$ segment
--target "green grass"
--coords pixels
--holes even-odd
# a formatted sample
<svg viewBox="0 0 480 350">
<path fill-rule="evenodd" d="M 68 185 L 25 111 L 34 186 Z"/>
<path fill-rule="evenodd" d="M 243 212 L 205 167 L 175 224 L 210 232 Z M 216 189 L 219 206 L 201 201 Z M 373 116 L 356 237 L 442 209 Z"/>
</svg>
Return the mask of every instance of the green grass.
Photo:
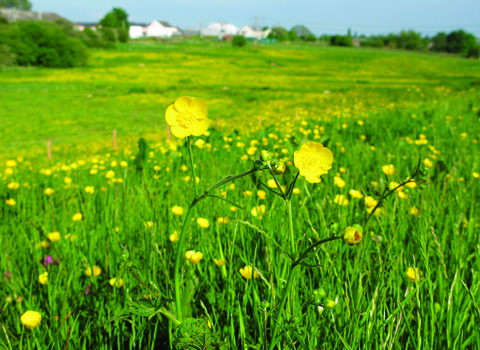
<svg viewBox="0 0 480 350">
<path fill-rule="evenodd" d="M 168 237 L 187 223 L 184 251 L 195 250 L 205 255 L 196 266 L 182 261 L 180 290 L 186 317 L 203 319 L 207 314 L 214 330 L 232 348 L 260 349 L 264 341 L 264 312 L 260 309 L 262 301 L 269 301 L 269 311 L 283 298 L 290 263 L 284 248 L 289 246 L 288 211 L 282 199 L 268 192 L 263 200 L 256 195 L 270 177 L 267 173 L 244 178 L 216 193 L 246 209 L 233 212 L 230 204 L 210 197 L 196 205 L 192 223 L 170 211 L 176 205 L 187 209 L 193 198 L 193 184 L 183 179 L 192 174 L 184 140 L 166 140 L 164 114 L 168 105 L 184 94 L 205 99 L 213 122 L 208 135 L 192 138 L 205 140 L 204 148 L 193 146 L 200 191 L 228 174 L 244 172 L 252 168 L 252 159 L 264 148 L 287 163 L 287 171 L 278 177 L 281 184 L 288 184 L 296 174 L 292 155 L 306 140 L 314 140 L 333 150 L 335 162 L 320 184 L 310 184 L 301 176 L 295 186 L 301 192 L 292 196 L 295 251 L 301 251 L 317 240 L 329 237 L 332 223 L 338 223 L 339 233 L 347 226 L 363 224 L 368 214 L 364 198 L 356 199 L 349 195 L 351 188 L 374 197 L 368 184 L 384 187 L 382 165 L 393 164 L 396 172 L 387 179 L 399 183 L 408 177 L 420 157 L 434 163 L 425 170 L 428 181 L 424 190 L 405 188 L 406 199 L 392 194 L 379 215 L 372 217 L 360 243 L 352 248 L 340 239 L 323 245 L 305 262 L 323 267 L 297 267 L 293 275 L 293 287 L 282 316 L 282 324 L 288 333 L 278 345 L 282 348 L 295 341 L 290 348 L 413 349 L 480 349 L 479 211 L 480 179 L 473 176 L 480 171 L 479 155 L 480 61 L 389 51 L 339 49 L 312 45 L 296 46 L 276 45 L 235 50 L 227 44 L 206 43 L 136 44 L 123 45 L 113 52 L 93 51 L 89 67 L 71 70 L 9 68 L 0 74 L 0 142 L 4 159 L 18 159 L 12 175 L 2 163 L 0 191 L 1 272 L 1 282 L 0 347 L 8 349 L 65 349 L 67 340 L 71 349 L 165 349 L 176 339 L 174 323 L 158 313 L 146 324 L 140 315 L 107 322 L 137 300 L 150 296 L 129 271 L 123 275 L 124 287 L 114 289 L 108 281 L 121 273 L 122 246 L 126 246 L 137 267 L 134 271 L 175 316 L 174 267 L 178 243 Z M 302 305 L 321 285 L 337 305 L 331 310 Z M 33 331 L 24 328 L 19 317 L 29 309 L 42 313 L 41 325 Z M 136 140 L 144 136 L 149 146 L 141 168 Z M 247 280 L 238 271 L 251 263 L 258 270 L 259 278 Z M 63 237 L 46 249 L 36 246 L 55 230 Z M 425 278 L 417 283 L 408 281 L 407 269 L 416 266 Z M 119 150 L 112 151 L 110 135 L 113 128 L 119 130 Z M 45 155 L 46 138 L 53 138 L 53 160 L 49 163 Z M 103 271 L 98 277 L 88 277 L 84 270 L 95 264 Z M 263 218 L 252 216 L 251 209 L 262 204 L 267 208 Z M 351 202 L 339 207 L 333 199 L 342 193 Z M 50 255 L 60 263 L 44 267 L 40 260 Z M 266 340 L 269 344 L 274 321 L 268 316 Z M 195 220 L 200 217 L 209 220 L 210 227 L 201 229 Z M 49 285 L 40 284 L 37 277 L 48 270 Z M 345 187 L 335 186 L 335 175 L 346 181 Z M 219 268 L 213 260 L 224 257 L 227 264 Z M 424 137 L 429 141 L 425 146 L 411 142 Z M 83 213 L 83 221 L 72 221 L 74 213 Z M 218 223 L 218 217 L 230 217 L 228 225 Z M 144 88 L 147 93 L 128 93 L 134 88 Z M 6 186 L 14 181 L 20 185 L 15 191 Z M 105 176 L 110 169 L 114 172 L 115 182 Z M 85 193 L 85 186 L 94 186 L 94 194 Z M 43 192 L 49 187 L 55 191 L 49 196 Z M 17 202 L 12 206 L 5 204 L 9 198 Z M 410 214 L 413 207 L 419 209 L 419 215 Z M 245 157 L 252 146 L 254 155 Z"/>
</svg>

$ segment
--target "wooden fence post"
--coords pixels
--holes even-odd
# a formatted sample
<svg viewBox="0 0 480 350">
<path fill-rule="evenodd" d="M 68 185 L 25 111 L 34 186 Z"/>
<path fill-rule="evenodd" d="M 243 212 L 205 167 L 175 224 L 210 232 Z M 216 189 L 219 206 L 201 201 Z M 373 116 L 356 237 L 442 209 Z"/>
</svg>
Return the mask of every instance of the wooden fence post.
<svg viewBox="0 0 480 350">
<path fill-rule="evenodd" d="M 112 134 L 113 150 L 116 151 L 117 149 L 117 130 L 115 129 L 114 128 Z"/>
</svg>

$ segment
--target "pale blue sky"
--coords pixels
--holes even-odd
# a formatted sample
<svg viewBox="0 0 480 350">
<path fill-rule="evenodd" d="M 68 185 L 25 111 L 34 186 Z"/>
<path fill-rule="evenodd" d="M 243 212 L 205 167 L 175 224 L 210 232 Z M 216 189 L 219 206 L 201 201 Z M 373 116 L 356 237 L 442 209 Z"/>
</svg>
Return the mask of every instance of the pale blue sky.
<svg viewBox="0 0 480 350">
<path fill-rule="evenodd" d="M 223 21 L 240 27 L 254 24 L 257 16 L 262 26 L 282 25 L 288 29 L 297 24 L 304 24 L 317 35 L 324 34 L 345 34 L 350 27 L 353 33 L 364 34 L 396 33 L 404 29 L 413 29 L 427 35 L 433 35 L 440 31 L 463 29 L 480 37 L 480 0 L 321 0 L 301 0 L 295 1 L 269 0 L 180 0 L 160 1 L 148 0 L 140 1 L 118 0 L 86 0 L 76 1 L 54 0 L 32 0 L 34 11 L 54 12 L 74 22 L 96 22 L 114 7 L 120 7 L 128 11 L 130 22 L 150 22 L 155 19 L 167 21 L 172 25 L 184 29 L 188 27 L 199 27 L 202 21 L 205 26 L 211 23 Z"/>
</svg>

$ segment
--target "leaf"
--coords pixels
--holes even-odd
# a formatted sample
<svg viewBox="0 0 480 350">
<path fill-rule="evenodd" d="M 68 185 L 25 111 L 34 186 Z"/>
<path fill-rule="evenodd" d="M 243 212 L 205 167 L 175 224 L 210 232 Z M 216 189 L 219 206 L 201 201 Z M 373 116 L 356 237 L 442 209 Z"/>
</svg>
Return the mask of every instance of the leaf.
<svg viewBox="0 0 480 350">
<path fill-rule="evenodd" d="M 186 318 L 174 334 L 174 340 L 173 344 L 175 349 L 180 350 L 195 349 L 204 349 L 227 350 L 229 349 L 226 343 L 223 342 L 219 334 L 215 333 L 209 328 L 207 319 L 202 319 Z"/>
<path fill-rule="evenodd" d="M 204 191 L 207 193 L 209 192 L 214 188 L 221 185 L 222 183 L 223 182 L 229 179 L 234 176 L 235 176 L 235 174 L 231 174 L 221 179 L 214 184 L 212 185 L 206 190 Z"/>
</svg>

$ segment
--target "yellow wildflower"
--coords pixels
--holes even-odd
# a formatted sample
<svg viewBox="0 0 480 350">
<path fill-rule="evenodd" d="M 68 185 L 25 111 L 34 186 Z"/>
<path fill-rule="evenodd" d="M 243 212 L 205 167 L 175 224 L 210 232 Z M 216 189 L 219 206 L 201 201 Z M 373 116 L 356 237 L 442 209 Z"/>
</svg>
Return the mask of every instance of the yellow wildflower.
<svg viewBox="0 0 480 350">
<path fill-rule="evenodd" d="M 334 199 L 334 203 L 345 206 L 349 204 L 349 201 L 345 196 L 341 194 L 342 195 L 336 195 Z"/>
<path fill-rule="evenodd" d="M 419 209 L 415 208 L 417 207 L 412 207 L 410 211 L 411 214 L 414 215 L 419 215 Z"/>
<path fill-rule="evenodd" d="M 341 177 L 337 176 L 335 176 L 334 179 L 334 184 L 340 188 L 341 188 L 345 187 L 346 183 Z"/>
<path fill-rule="evenodd" d="M 260 190 L 257 192 L 257 196 L 258 196 L 260 200 L 262 200 L 266 198 L 266 192 L 262 190 Z"/>
<path fill-rule="evenodd" d="M 6 204 L 10 206 L 14 206 L 16 203 L 17 202 L 13 199 L 11 198 L 6 200 Z"/>
<path fill-rule="evenodd" d="M 7 160 L 6 162 L 6 166 L 10 168 L 12 168 L 16 166 L 17 164 L 18 163 L 14 160 Z"/>
<path fill-rule="evenodd" d="M 179 237 L 179 235 L 177 231 L 174 231 L 173 234 L 170 235 L 169 238 L 171 242 L 174 242 L 178 241 Z"/>
<path fill-rule="evenodd" d="M 184 209 L 180 206 L 175 206 L 171 209 L 173 213 L 174 214 L 179 216 L 183 215 L 184 211 Z"/>
<path fill-rule="evenodd" d="M 321 181 L 320 176 L 326 174 L 332 168 L 332 164 L 334 160 L 332 151 L 321 144 L 313 141 L 309 141 L 302 145 L 300 150 L 295 151 L 294 156 L 294 164 L 299 170 L 301 175 L 305 177 L 308 182 L 313 183 L 317 183 Z"/>
<path fill-rule="evenodd" d="M 187 251 L 185 257 L 186 255 L 186 259 L 189 260 L 190 264 L 194 265 L 198 263 L 203 257 L 203 254 L 200 252 L 194 252 L 193 250 L 191 251 Z"/>
<path fill-rule="evenodd" d="M 217 266 L 221 267 L 222 266 L 226 264 L 226 261 L 222 259 L 214 259 L 215 262 Z"/>
<path fill-rule="evenodd" d="M 252 270 L 253 270 L 252 266 L 247 265 L 245 268 L 241 268 L 240 271 L 241 275 L 246 279 L 251 279 L 252 277 Z M 253 276 L 254 278 L 258 278 L 259 276 L 257 272 L 258 271 L 254 271 Z"/>
<path fill-rule="evenodd" d="M 208 220 L 203 218 L 198 218 L 197 221 L 198 225 L 202 228 L 208 228 L 210 225 Z"/>
<path fill-rule="evenodd" d="M 48 234 L 48 239 L 53 242 L 58 241 L 61 239 L 61 236 L 59 232 L 53 232 Z"/>
<path fill-rule="evenodd" d="M 210 120 L 207 116 L 208 110 L 207 106 L 202 99 L 184 96 L 177 99 L 174 104 L 171 105 L 167 108 L 165 116 L 166 122 L 171 126 L 171 131 L 176 137 L 181 138 L 192 135 L 199 136 L 206 132 L 210 124 Z"/>
<path fill-rule="evenodd" d="M 54 190 L 50 188 L 48 188 L 44 190 L 44 194 L 48 195 L 49 196 L 53 194 L 54 192 Z"/>
<path fill-rule="evenodd" d="M 349 192 L 349 193 L 352 197 L 356 199 L 360 199 L 363 198 L 363 194 L 359 191 L 357 191 L 353 189 L 352 188 Z"/>
<path fill-rule="evenodd" d="M 429 167 L 433 167 L 434 165 L 434 163 L 430 160 L 427 158 L 423 161 L 425 165 L 425 166 Z"/>
<path fill-rule="evenodd" d="M 117 282 L 116 278 L 114 278 L 109 281 L 109 282 L 112 287 L 114 286 L 118 288 L 122 287 L 124 284 L 124 283 L 123 279 L 119 278 Z"/>
<path fill-rule="evenodd" d="M 411 282 L 420 281 L 420 279 L 424 280 L 423 274 L 424 273 L 417 268 L 409 267 L 407 271 L 407 276 L 408 278 Z"/>
<path fill-rule="evenodd" d="M 359 243 L 362 237 L 362 232 L 356 228 L 352 227 L 346 227 L 344 231 L 344 239 L 348 245 L 354 245 Z"/>
<path fill-rule="evenodd" d="M 94 187 L 92 186 L 86 186 L 85 188 L 85 192 L 89 194 L 93 194 L 94 192 Z"/>
<path fill-rule="evenodd" d="M 297 188 L 294 188 L 292 192 L 293 194 L 297 194 L 296 195 L 301 193 L 301 190 Z"/>
<path fill-rule="evenodd" d="M 71 184 L 72 183 L 72 179 L 69 177 L 65 177 L 64 179 L 64 183 L 67 185 Z"/>
<path fill-rule="evenodd" d="M 231 220 L 227 217 L 219 217 L 217 220 L 218 223 L 221 224 L 229 224 L 227 223 Z"/>
<path fill-rule="evenodd" d="M 12 182 L 8 184 L 7 187 L 12 190 L 17 190 L 19 187 L 20 186 L 19 183 L 15 182 Z"/>
<path fill-rule="evenodd" d="M 72 216 L 73 221 L 81 221 L 83 217 L 84 216 L 80 213 L 75 213 L 77 214 L 74 214 L 73 218 Z"/>
<path fill-rule="evenodd" d="M 24 326 L 28 329 L 34 329 L 40 325 L 42 318 L 41 314 L 39 312 L 35 311 L 26 311 L 21 317 L 21 321 Z"/>
<path fill-rule="evenodd" d="M 247 191 L 249 190 L 243 192 L 244 196 L 248 197 L 252 195 L 252 191 Z"/>
<path fill-rule="evenodd" d="M 265 205 L 259 205 L 261 206 L 257 206 L 253 208 L 252 207 L 251 213 L 252 215 L 261 219 L 265 213 Z"/>
<path fill-rule="evenodd" d="M 44 285 L 47 285 L 48 283 L 48 272 L 45 272 L 39 275 L 39 282 Z"/>
<path fill-rule="evenodd" d="M 86 270 L 86 274 L 87 276 L 91 276 L 92 274 L 92 270 L 93 268 L 93 276 L 95 277 L 101 274 L 102 271 L 101 270 L 98 266 L 94 265 L 93 265 L 92 269 L 89 266 Z"/>
<path fill-rule="evenodd" d="M 480 178 L 480 174 L 476 172 L 473 172 L 473 177 L 476 178 Z"/>
<path fill-rule="evenodd" d="M 115 175 L 115 172 L 111 170 L 109 170 L 106 174 L 106 178 L 108 179 L 112 179 Z"/>
<path fill-rule="evenodd" d="M 391 165 L 386 165 L 382 166 L 382 171 L 383 171 L 385 175 L 393 175 L 395 173 L 395 169 L 394 165 L 390 164 Z"/>
</svg>

